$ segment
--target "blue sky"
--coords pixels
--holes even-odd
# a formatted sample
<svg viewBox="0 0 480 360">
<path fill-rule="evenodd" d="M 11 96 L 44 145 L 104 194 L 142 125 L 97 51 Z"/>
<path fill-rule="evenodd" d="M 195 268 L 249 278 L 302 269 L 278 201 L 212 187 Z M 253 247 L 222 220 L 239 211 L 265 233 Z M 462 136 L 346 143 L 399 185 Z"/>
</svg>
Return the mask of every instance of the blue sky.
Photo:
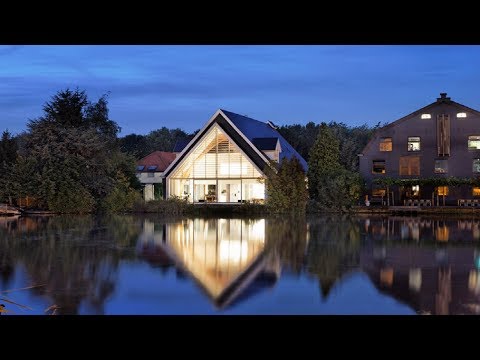
<svg viewBox="0 0 480 360">
<path fill-rule="evenodd" d="M 344 45 L 340 46 L 324 45 L 270 46 L 218 45 L 173 46 L 162 45 L 142 46 L 132 45 L 118 46 L 108 45 L 0 46 L 0 132 L 8 128 L 13 134 L 25 130 L 27 121 L 41 115 L 43 105 L 59 90 L 78 87 L 86 92 L 91 100 L 96 100 L 103 94 L 109 92 L 110 118 L 121 126 L 123 135 L 133 133 L 144 134 L 164 126 L 171 128 L 180 127 L 188 133 L 200 128 L 219 107 L 264 121 L 271 120 L 278 125 L 309 122 L 334 121 L 355 125 L 391 122 L 434 101 L 440 92 L 446 92 L 453 100 L 480 110 L 478 89 L 480 82 L 480 46 L 434 45 L 426 46 Z"/>
</svg>

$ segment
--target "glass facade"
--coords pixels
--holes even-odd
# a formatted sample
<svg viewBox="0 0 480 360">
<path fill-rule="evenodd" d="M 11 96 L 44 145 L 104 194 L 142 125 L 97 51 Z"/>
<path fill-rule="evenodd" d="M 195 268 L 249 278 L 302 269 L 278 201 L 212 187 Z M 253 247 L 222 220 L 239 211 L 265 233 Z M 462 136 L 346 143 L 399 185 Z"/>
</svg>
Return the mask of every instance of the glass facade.
<svg viewBox="0 0 480 360">
<path fill-rule="evenodd" d="M 170 196 L 176 196 L 192 202 L 207 202 L 240 203 L 246 201 L 262 203 L 265 198 L 265 187 L 263 176 L 257 168 L 216 123 L 191 150 L 187 156 L 179 163 L 168 179 L 167 185 Z"/>
</svg>

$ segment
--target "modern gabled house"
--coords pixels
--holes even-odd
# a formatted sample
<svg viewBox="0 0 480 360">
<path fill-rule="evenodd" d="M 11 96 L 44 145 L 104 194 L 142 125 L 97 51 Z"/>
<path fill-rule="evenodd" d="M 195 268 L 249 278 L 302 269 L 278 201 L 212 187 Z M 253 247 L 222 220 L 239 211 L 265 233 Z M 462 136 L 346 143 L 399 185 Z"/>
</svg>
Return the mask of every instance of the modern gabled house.
<svg viewBox="0 0 480 360">
<path fill-rule="evenodd" d="M 263 122 L 224 110 L 219 109 L 195 136 L 181 149 L 177 142 L 175 151 L 177 155 L 175 159 L 164 172 L 166 197 L 174 196 L 182 198 L 194 203 L 212 202 L 221 203 L 239 203 L 247 201 L 262 203 L 265 199 L 265 169 L 272 160 L 279 163 L 286 158 L 296 157 L 307 172 L 307 163 L 280 134 L 272 122 Z"/>
<path fill-rule="evenodd" d="M 439 98 L 434 102 L 418 110 L 379 129 L 360 154 L 360 172 L 366 182 L 369 196 L 378 197 L 386 197 L 385 187 L 376 185 L 374 180 L 388 177 L 395 179 L 425 179 L 450 177 L 463 178 L 471 178 L 480 176 L 480 112 L 451 100 L 446 93 L 441 93 Z M 480 198 L 480 188 L 465 185 L 453 187 L 443 186 L 428 186 L 413 185 L 409 186 L 397 186 L 389 189 L 389 204 L 404 205 L 410 200 L 433 199 L 439 196 L 443 197 L 447 204 L 456 205 L 460 199 L 471 199 Z"/>
<path fill-rule="evenodd" d="M 136 175 L 143 187 L 143 197 L 145 201 L 162 199 L 164 194 L 163 189 L 163 174 L 165 170 L 172 162 L 175 158 L 175 154 L 172 152 L 155 151 L 138 161 L 137 164 Z"/>
</svg>

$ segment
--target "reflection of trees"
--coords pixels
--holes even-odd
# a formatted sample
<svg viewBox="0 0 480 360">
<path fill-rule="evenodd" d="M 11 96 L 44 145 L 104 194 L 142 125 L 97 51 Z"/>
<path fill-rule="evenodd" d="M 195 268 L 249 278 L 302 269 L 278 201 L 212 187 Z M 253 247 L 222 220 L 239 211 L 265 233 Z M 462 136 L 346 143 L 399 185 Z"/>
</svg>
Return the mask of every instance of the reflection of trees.
<svg viewBox="0 0 480 360">
<path fill-rule="evenodd" d="M 31 285 L 45 285 L 31 290 L 38 295 L 47 296 L 58 306 L 61 314 L 78 314 L 80 304 L 84 301 L 94 313 L 103 313 L 103 304 L 114 290 L 116 271 L 120 260 L 124 258 L 133 258 L 135 242 L 141 230 L 140 223 L 132 218 L 115 216 L 104 218 L 97 218 L 89 216 L 60 216 L 48 218 L 19 218 L 15 231 L 9 230 L 5 236 L 0 232 L 3 238 L 0 242 L 0 269 L 22 263 L 31 279 Z M 25 230 L 25 223 L 29 223 L 30 230 Z M 32 222 L 38 225 L 32 227 Z"/>
<path fill-rule="evenodd" d="M 281 259 L 283 266 L 287 266 L 293 271 L 298 273 L 302 270 L 304 263 L 304 259 L 307 242 L 307 224 L 305 216 L 299 215 L 297 216 L 283 216 L 269 218 L 266 222 L 266 248 L 274 251 Z"/>
<path fill-rule="evenodd" d="M 338 217 L 322 217 L 309 220 L 309 240 L 306 258 L 307 271 L 312 274 L 318 276 L 323 297 L 326 297 L 334 283 L 344 274 L 359 264 L 360 236 L 360 228 L 357 222 L 350 218 L 336 216 Z"/>
</svg>

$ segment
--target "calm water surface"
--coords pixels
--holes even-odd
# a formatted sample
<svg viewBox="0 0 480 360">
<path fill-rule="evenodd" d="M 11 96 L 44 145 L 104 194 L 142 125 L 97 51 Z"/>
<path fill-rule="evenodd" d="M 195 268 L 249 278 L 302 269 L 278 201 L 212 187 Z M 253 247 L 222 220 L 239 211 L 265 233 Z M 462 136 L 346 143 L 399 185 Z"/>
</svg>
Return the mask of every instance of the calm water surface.
<svg viewBox="0 0 480 360">
<path fill-rule="evenodd" d="M 176 218 L 121 216 L 105 217 L 55 216 L 51 217 L 0 217 L 0 297 L 11 315 L 45 314 L 46 309 L 53 306 L 59 314 L 475 314 L 480 313 L 480 220 L 408 217 L 341 217 L 337 216 L 306 218 Z M 25 305 L 31 309 L 22 308 L 7 301 Z"/>
</svg>

